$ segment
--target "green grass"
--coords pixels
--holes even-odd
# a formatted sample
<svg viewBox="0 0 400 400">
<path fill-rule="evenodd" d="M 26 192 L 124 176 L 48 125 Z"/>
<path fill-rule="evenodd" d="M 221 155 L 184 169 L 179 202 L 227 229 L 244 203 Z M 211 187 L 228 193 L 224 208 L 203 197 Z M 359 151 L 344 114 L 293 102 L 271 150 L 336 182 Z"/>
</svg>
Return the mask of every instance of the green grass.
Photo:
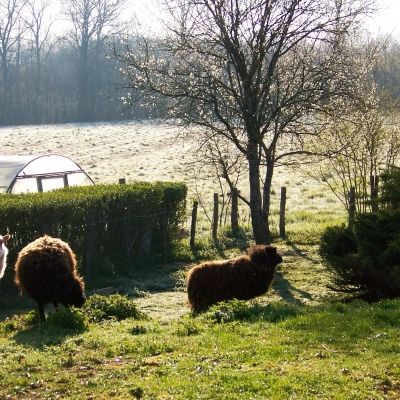
<svg viewBox="0 0 400 400">
<path fill-rule="evenodd" d="M 345 215 L 328 209 L 317 212 L 295 209 L 287 215 L 286 238 L 279 238 L 275 232 L 274 242 L 283 258 L 272 289 L 268 294 L 248 302 L 232 301 L 219 304 L 202 313 L 191 313 L 186 303 L 185 278 L 188 268 L 202 259 L 231 257 L 241 253 L 252 242 L 248 227 L 244 227 L 241 235 L 234 237 L 227 229 L 221 230 L 217 246 L 208 237 L 200 237 L 193 252 L 186 239 L 173 249 L 175 256 L 182 260 L 172 264 L 136 270 L 130 278 L 105 279 L 87 284 L 88 303 L 82 310 L 61 310 L 57 313 L 47 306 L 48 322 L 40 324 L 31 299 L 19 298 L 15 290 L 4 291 L 0 300 L 0 399 L 278 399 L 396 399 L 400 397 L 400 299 L 371 304 L 360 302 L 342 302 L 335 293 L 327 289 L 330 279 L 318 255 L 319 236 L 326 226 L 345 222 Z"/>
<path fill-rule="evenodd" d="M 215 306 L 207 312 L 195 316 L 189 313 L 168 323 L 160 323 L 156 320 L 138 320 L 131 318 L 120 321 L 111 320 L 91 325 L 85 333 L 76 333 L 49 325 L 37 325 L 4 329 L 11 321 L 1 323 L 0 347 L 1 351 L 0 398 L 66 398 L 70 399 L 93 398 L 196 399 L 200 398 L 247 399 L 254 398 L 277 399 L 299 398 L 304 399 L 361 399 L 396 398 L 400 393 L 399 333 L 400 325 L 400 301 L 387 301 L 372 305 L 361 303 L 344 304 L 335 302 L 317 306 L 297 305 L 278 301 L 264 306 L 256 302 L 236 302 Z M 225 320 L 220 318 L 221 313 L 227 316 Z"/>
</svg>

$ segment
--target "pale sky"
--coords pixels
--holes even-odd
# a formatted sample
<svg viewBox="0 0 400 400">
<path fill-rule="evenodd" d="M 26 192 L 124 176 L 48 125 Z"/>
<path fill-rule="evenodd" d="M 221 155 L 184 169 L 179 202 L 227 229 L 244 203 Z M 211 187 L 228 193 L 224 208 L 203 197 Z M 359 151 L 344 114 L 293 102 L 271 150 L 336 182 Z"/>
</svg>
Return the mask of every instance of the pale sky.
<svg viewBox="0 0 400 400">
<path fill-rule="evenodd" d="M 400 37 L 400 0 L 376 0 L 377 7 L 381 9 L 374 16 L 367 19 L 368 28 L 374 35 L 379 33 L 386 34 L 391 33 L 396 37 Z M 157 0 L 129 0 L 129 3 L 133 5 L 139 16 L 143 16 L 143 20 L 145 21 L 149 18 L 152 22 L 149 24 L 154 26 L 157 23 L 153 13 L 157 14 L 161 10 L 157 6 Z"/>
<path fill-rule="evenodd" d="M 377 12 L 374 16 L 367 19 L 368 30 L 375 35 L 380 33 L 385 34 L 392 33 L 396 38 L 400 38 L 400 0 L 376 0 L 377 5 L 381 10 Z M 132 15 L 131 10 L 134 10 L 139 17 L 138 19 L 151 29 L 157 31 L 158 24 L 156 15 L 160 13 L 160 8 L 157 4 L 157 0 L 128 0 L 128 6 L 125 15 L 128 19 Z M 63 24 L 58 23 L 59 28 L 63 30 Z"/>
<path fill-rule="evenodd" d="M 378 7 L 382 8 L 374 17 L 369 19 L 367 23 L 373 32 L 374 33 L 392 33 L 396 37 L 400 37 L 400 0 L 377 0 Z"/>
</svg>

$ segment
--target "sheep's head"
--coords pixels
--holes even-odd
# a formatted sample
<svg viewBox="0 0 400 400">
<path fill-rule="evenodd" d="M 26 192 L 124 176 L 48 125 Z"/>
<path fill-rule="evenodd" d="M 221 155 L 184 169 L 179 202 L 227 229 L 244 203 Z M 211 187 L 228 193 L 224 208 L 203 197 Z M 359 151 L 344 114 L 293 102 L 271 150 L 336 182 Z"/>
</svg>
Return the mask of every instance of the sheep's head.
<svg viewBox="0 0 400 400">
<path fill-rule="evenodd" d="M 275 269 L 277 265 L 283 261 L 282 257 L 277 253 L 277 248 L 272 246 L 266 245 L 256 245 L 247 249 L 248 254 L 252 262 L 260 266 L 266 267 L 267 269 L 271 269 L 271 268 Z"/>
<path fill-rule="evenodd" d="M 86 301 L 86 295 L 85 295 L 83 282 L 77 277 L 73 277 L 68 283 L 68 284 L 64 286 L 60 294 L 60 302 L 67 306 L 82 307 Z"/>
</svg>

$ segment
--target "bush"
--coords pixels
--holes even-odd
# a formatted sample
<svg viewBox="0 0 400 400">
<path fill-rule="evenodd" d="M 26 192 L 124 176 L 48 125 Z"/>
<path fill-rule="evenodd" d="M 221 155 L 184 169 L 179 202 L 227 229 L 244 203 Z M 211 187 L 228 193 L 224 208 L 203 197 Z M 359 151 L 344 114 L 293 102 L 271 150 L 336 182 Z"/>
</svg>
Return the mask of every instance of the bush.
<svg viewBox="0 0 400 400">
<path fill-rule="evenodd" d="M 135 303 L 131 300 L 127 299 L 127 297 L 117 294 L 111 295 L 108 297 L 95 294 L 88 298 L 83 308 L 90 321 L 96 323 L 109 319 L 123 320 L 128 318 L 141 319 L 145 319 L 145 315 L 137 309 Z"/>
<path fill-rule="evenodd" d="M 164 250 L 174 238 L 182 223 L 186 218 L 186 185 L 182 183 L 156 182 L 136 182 L 129 185 L 103 185 L 71 187 L 43 193 L 7 194 L 0 196 L 0 234 L 10 233 L 12 238 L 7 244 L 9 250 L 8 263 L 14 265 L 20 249 L 46 232 L 51 236 L 60 238 L 70 245 L 77 257 L 79 271 L 86 281 L 104 276 L 129 275 L 136 267 L 153 265 L 164 261 Z M 9 286 L 13 285 L 13 268 L 7 268 L 4 279 Z"/>
<path fill-rule="evenodd" d="M 281 303 L 273 303 L 263 306 L 255 302 L 234 299 L 232 300 L 224 301 L 216 304 L 210 307 L 206 314 L 206 318 L 218 323 L 227 323 L 237 321 L 259 321 L 261 320 L 273 323 L 280 322 L 290 317 L 296 316 L 299 312 L 299 307 L 293 304 Z"/>
<path fill-rule="evenodd" d="M 39 325 L 41 322 L 39 314 L 37 310 L 33 310 L 26 314 L 15 315 L 11 318 L 7 318 L 2 322 L 0 324 L 0 332 L 12 332 L 21 330 L 29 328 L 36 325 Z"/>
<path fill-rule="evenodd" d="M 354 232 L 343 226 L 328 228 L 322 236 L 319 251 L 332 277 L 332 284 L 330 288 L 339 292 L 348 293 L 360 298 L 370 301 L 375 301 L 386 298 L 400 298 L 400 203 L 398 199 L 398 190 L 393 190 L 393 199 L 390 198 L 391 189 L 395 186 L 400 187 L 400 173 L 395 168 L 393 175 L 389 172 L 383 174 L 383 182 L 380 196 L 378 200 L 380 207 L 377 212 L 358 214 L 354 224 Z"/>
<path fill-rule="evenodd" d="M 354 233 L 350 230 L 342 225 L 341 227 L 336 226 L 327 228 L 321 239 L 320 249 L 320 253 L 326 260 L 330 261 L 334 261 L 343 257 L 348 254 L 357 252 L 357 239 Z"/>
<path fill-rule="evenodd" d="M 61 308 L 47 317 L 46 324 L 52 326 L 64 329 L 68 329 L 72 330 L 76 332 L 83 332 L 88 330 L 89 324 L 88 317 L 79 309 L 71 307 L 64 307 L 66 308 Z"/>
</svg>

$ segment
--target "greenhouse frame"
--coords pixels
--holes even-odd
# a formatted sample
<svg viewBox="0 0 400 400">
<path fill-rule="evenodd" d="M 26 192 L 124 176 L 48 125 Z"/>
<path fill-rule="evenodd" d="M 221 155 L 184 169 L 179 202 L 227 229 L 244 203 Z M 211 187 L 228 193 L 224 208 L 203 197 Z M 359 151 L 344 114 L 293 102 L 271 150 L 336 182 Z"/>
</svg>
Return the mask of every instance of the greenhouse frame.
<svg viewBox="0 0 400 400">
<path fill-rule="evenodd" d="M 55 154 L 45 154 L 43 155 L 0 155 L 0 193 L 11 193 L 15 194 L 22 193 L 29 193 L 44 192 L 65 187 L 95 185 L 90 176 L 76 163 L 67 157 Z"/>
</svg>

